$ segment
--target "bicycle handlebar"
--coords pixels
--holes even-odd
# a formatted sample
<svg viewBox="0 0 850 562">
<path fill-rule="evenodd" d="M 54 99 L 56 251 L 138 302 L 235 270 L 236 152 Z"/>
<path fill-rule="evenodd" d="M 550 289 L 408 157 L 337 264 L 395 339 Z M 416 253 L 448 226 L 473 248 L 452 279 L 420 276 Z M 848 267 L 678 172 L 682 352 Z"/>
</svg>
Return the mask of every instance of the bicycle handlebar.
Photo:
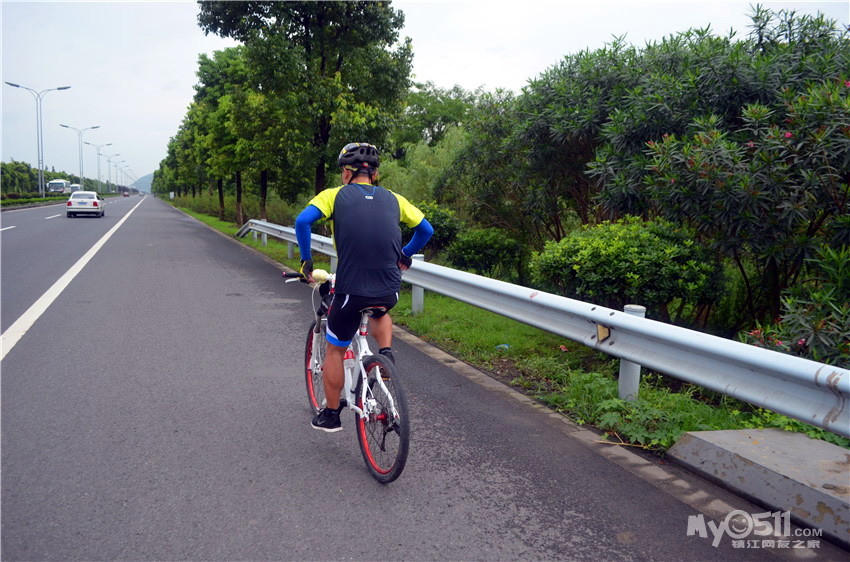
<svg viewBox="0 0 850 562">
<path fill-rule="evenodd" d="M 329 280 L 332 274 L 322 269 L 316 269 L 312 271 L 311 278 L 317 283 L 321 284 Z M 286 278 L 287 282 L 304 279 L 304 275 L 298 272 L 290 272 L 284 271 L 282 273 L 282 277 Z"/>
</svg>

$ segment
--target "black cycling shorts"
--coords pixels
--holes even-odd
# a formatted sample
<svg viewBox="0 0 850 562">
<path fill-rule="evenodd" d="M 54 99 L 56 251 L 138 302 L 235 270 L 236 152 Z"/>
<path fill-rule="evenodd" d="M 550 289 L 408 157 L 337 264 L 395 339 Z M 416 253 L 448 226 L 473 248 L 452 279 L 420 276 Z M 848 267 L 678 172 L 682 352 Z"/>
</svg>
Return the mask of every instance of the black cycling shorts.
<svg viewBox="0 0 850 562">
<path fill-rule="evenodd" d="M 377 311 L 372 314 L 372 318 L 380 318 L 396 305 L 398 301 L 398 293 L 379 297 L 367 297 L 335 293 L 327 317 L 327 331 L 326 338 L 329 343 L 341 347 L 347 347 L 351 342 L 359 327 L 362 309 L 372 307 L 384 307 L 386 311 Z"/>
</svg>

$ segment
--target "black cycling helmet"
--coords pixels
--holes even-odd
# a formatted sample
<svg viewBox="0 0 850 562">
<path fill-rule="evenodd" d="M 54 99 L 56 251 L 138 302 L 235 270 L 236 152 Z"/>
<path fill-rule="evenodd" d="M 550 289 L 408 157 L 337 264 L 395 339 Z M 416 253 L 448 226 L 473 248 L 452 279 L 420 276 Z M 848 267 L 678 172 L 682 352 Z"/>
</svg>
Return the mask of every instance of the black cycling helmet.
<svg viewBox="0 0 850 562">
<path fill-rule="evenodd" d="M 374 145 L 366 143 L 349 143 L 343 147 L 338 157 L 338 166 L 356 172 L 364 172 L 371 174 L 380 165 L 378 149 Z"/>
</svg>

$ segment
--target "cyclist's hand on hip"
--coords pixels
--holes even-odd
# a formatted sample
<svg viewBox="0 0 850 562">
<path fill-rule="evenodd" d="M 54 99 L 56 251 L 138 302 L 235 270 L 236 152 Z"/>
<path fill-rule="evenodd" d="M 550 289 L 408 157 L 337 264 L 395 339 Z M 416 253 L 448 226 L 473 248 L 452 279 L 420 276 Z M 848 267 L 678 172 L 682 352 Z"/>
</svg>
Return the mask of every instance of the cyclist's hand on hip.
<svg viewBox="0 0 850 562">
<path fill-rule="evenodd" d="M 399 269 L 403 272 L 410 268 L 412 264 L 412 258 L 407 256 L 402 253 L 400 258 L 398 262 Z"/>
</svg>

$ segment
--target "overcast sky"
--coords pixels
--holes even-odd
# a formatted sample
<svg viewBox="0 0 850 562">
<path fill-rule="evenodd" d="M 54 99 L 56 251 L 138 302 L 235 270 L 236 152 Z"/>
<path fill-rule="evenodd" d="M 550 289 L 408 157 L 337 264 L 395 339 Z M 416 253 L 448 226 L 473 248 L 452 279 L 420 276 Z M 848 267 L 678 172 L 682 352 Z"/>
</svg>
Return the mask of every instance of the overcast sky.
<svg viewBox="0 0 850 562">
<path fill-rule="evenodd" d="M 70 90 L 49 92 L 42 97 L 45 168 L 79 173 L 78 134 L 59 123 L 82 129 L 99 124 L 99 128 L 84 132 L 83 140 L 103 147 L 102 154 L 114 154 L 112 172 L 115 180 L 115 163 L 121 160 L 136 178 L 153 172 L 165 156 L 168 140 L 175 134 L 193 97 L 198 55 L 234 45 L 232 41 L 204 35 L 198 26 L 196 2 L 13 2 L 2 0 L 2 79 L 40 91 L 61 86 L 72 86 Z M 564 55 L 600 48 L 620 34 L 637 46 L 691 28 L 710 26 L 720 36 L 735 28 L 741 37 L 746 34 L 752 3 L 737 1 L 690 2 L 685 0 L 662 2 L 614 0 L 510 0 L 400 0 L 392 4 L 406 14 L 404 35 L 413 39 L 415 79 L 449 87 L 521 90 L 525 83 L 559 61 Z M 37 163 L 35 99 L 28 91 L 3 84 L 0 93 L 2 105 L 2 160 Z M 846 26 L 850 21 L 850 2 L 840 0 L 812 2 L 762 2 L 771 9 L 792 9 L 800 13 L 822 13 Z M 96 148 L 84 144 L 84 176 L 97 177 Z M 107 179 L 107 159 L 101 156 L 101 178 Z"/>
</svg>

